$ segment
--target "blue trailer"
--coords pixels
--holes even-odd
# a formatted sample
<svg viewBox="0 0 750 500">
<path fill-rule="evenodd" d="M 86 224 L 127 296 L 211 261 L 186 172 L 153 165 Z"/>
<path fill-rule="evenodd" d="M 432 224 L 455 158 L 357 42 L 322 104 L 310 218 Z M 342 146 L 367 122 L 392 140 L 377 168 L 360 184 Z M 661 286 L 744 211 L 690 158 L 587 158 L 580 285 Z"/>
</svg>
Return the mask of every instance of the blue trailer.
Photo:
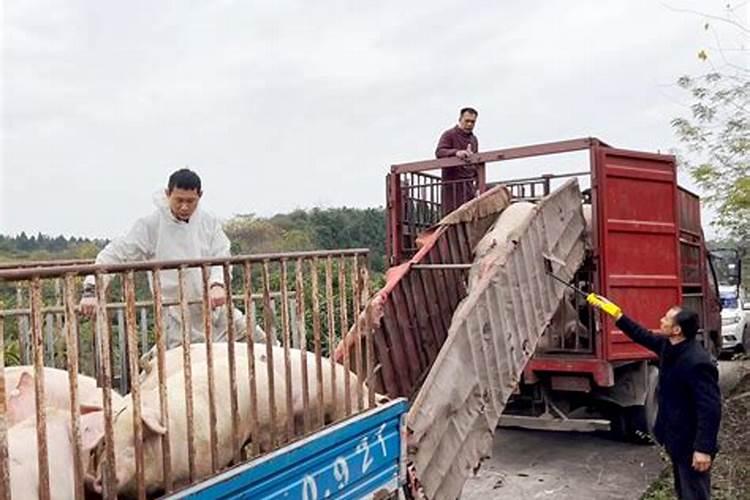
<svg viewBox="0 0 750 500">
<path fill-rule="evenodd" d="M 346 499 L 370 498 L 375 499 L 396 498 L 406 478 L 405 460 L 406 456 L 405 419 L 408 406 L 406 399 L 400 398 L 384 405 L 359 414 L 264 456 L 168 496 L 167 499 L 292 499 L 315 500 L 327 498 Z"/>
</svg>

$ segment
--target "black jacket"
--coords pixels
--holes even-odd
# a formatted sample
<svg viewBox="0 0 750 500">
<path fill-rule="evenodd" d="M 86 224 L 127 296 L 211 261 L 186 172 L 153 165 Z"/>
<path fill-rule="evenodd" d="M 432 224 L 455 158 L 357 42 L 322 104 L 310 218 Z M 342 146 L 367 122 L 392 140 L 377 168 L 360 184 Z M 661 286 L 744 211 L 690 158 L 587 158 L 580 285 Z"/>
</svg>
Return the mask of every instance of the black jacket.
<svg viewBox="0 0 750 500">
<path fill-rule="evenodd" d="M 718 382 L 718 370 L 709 353 L 694 339 L 686 340 L 674 345 L 665 337 L 656 336 L 624 315 L 616 323 L 617 327 L 635 342 L 656 353 L 659 357 L 658 412 L 654 431 L 654 435 L 658 442 L 664 445 L 673 460 L 691 461 L 693 452 L 698 451 L 714 456 L 718 450 L 717 437 L 721 416 L 721 398 Z"/>
</svg>

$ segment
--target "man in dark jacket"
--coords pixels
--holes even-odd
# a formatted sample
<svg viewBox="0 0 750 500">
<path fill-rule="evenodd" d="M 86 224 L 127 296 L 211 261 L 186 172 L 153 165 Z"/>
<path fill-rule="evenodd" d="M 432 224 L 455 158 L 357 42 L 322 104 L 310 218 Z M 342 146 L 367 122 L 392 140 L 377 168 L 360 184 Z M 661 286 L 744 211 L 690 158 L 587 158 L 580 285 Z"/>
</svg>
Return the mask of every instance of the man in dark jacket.
<svg viewBox="0 0 750 500">
<path fill-rule="evenodd" d="M 458 125 L 442 133 L 435 151 L 436 158 L 442 158 L 457 157 L 468 162 L 473 154 L 478 152 L 478 140 L 473 131 L 479 113 L 473 108 L 467 107 L 460 110 Z M 477 167 L 470 165 L 442 169 L 442 200 L 443 214 L 447 214 L 476 195 L 477 185 Z"/>
<path fill-rule="evenodd" d="M 618 328 L 635 342 L 659 355 L 658 412 L 653 432 L 657 441 L 665 447 L 673 463 L 675 489 L 680 499 L 710 499 L 710 468 L 718 449 L 717 438 L 721 416 L 721 398 L 718 382 L 718 371 L 710 355 L 695 338 L 699 328 L 699 319 L 696 313 L 677 306 L 670 308 L 661 320 L 660 331 L 650 332 L 622 313 L 619 307 L 603 298 L 592 294 L 588 302 L 614 318 Z"/>
</svg>

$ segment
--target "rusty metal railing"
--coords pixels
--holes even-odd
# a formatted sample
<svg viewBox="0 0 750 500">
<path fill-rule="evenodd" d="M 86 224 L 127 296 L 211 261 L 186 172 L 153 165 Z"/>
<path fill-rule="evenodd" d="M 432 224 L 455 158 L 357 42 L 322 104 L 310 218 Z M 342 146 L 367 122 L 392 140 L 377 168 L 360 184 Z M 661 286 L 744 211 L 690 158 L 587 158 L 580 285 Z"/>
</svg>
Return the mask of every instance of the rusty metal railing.
<svg viewBox="0 0 750 500">
<path fill-rule="evenodd" d="M 337 364 L 329 354 L 357 320 L 370 295 L 366 248 L 181 261 L 143 262 L 102 266 L 84 262 L 0 267 L 0 491 L 5 499 L 18 490 L 13 478 L 19 464 L 37 470 L 39 498 L 48 498 L 62 486 L 61 477 L 73 477 L 74 495 L 82 499 L 85 489 L 99 492 L 107 499 L 124 492 L 143 498 L 148 494 L 167 492 L 215 473 L 224 468 L 272 450 L 375 404 L 374 392 L 364 384 L 374 371 L 367 345 L 358 338 L 354 357 Z M 90 319 L 78 309 L 85 275 L 96 277 L 95 315 Z M 212 308 L 211 298 L 216 276 L 222 276 L 227 303 Z M 38 445 L 32 454 L 14 447 L 22 431 L 33 434 Z M 49 425 L 62 420 L 70 431 L 70 442 L 53 430 Z M 70 459 L 49 460 L 62 449 Z M 28 366 L 21 368 L 8 366 L 19 362 Z M 33 378 L 33 388 L 23 383 Z"/>
</svg>

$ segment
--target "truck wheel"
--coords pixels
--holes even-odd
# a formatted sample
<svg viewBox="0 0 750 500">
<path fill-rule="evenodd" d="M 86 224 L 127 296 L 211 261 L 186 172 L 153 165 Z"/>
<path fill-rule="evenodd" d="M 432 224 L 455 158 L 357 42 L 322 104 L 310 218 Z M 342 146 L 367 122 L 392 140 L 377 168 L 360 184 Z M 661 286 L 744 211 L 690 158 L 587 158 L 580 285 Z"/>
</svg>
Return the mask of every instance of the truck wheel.
<svg viewBox="0 0 750 500">
<path fill-rule="evenodd" d="M 649 444 L 653 442 L 652 434 L 658 411 L 658 368 L 654 366 L 649 366 L 647 377 L 647 391 L 645 400 L 643 405 L 637 405 L 623 408 L 627 423 L 627 436 L 628 440 L 638 443 Z"/>
<path fill-rule="evenodd" d="M 626 413 L 627 408 L 625 408 L 612 404 L 607 406 L 605 412 L 606 417 L 610 422 L 610 428 L 609 435 L 614 439 L 620 441 L 629 441 L 628 420 Z"/>
</svg>

